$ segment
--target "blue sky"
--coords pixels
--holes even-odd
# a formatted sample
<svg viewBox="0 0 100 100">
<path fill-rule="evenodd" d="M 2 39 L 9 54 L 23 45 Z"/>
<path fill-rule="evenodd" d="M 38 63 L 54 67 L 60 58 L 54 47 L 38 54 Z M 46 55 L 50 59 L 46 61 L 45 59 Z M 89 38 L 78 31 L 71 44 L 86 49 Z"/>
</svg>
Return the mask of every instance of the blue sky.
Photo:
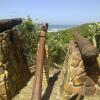
<svg viewBox="0 0 100 100">
<path fill-rule="evenodd" d="M 66 25 L 73 24 L 80 24 L 88 22 L 91 22 L 100 21 L 100 0 L 0 0 L 0 19 L 8 18 L 19 17 L 25 18 L 26 17 L 29 15 L 34 19 L 43 22 L 48 22 L 52 24 L 68 24 Z"/>
</svg>

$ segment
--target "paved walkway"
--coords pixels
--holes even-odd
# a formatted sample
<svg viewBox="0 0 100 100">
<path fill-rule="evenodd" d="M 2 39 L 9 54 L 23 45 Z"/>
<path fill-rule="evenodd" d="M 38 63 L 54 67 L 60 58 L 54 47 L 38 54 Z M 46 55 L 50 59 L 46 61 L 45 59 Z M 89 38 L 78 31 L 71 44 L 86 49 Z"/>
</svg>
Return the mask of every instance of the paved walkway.
<svg viewBox="0 0 100 100">
<path fill-rule="evenodd" d="M 31 100 L 32 92 L 33 84 L 34 76 L 33 76 L 24 88 L 20 91 L 18 95 L 17 95 L 11 100 Z"/>
<path fill-rule="evenodd" d="M 60 93 L 59 95 L 60 91 L 59 93 L 60 89 L 60 83 L 61 79 L 59 77 L 60 71 L 59 70 L 51 77 L 50 77 L 49 81 L 48 86 L 43 86 L 43 92 L 42 90 L 43 94 L 42 92 L 43 97 L 42 95 L 42 100 L 61 100 L 60 97 Z M 32 93 L 33 85 L 34 76 L 33 76 L 24 88 L 20 91 L 18 95 L 17 95 L 11 100 L 31 100 Z"/>
</svg>

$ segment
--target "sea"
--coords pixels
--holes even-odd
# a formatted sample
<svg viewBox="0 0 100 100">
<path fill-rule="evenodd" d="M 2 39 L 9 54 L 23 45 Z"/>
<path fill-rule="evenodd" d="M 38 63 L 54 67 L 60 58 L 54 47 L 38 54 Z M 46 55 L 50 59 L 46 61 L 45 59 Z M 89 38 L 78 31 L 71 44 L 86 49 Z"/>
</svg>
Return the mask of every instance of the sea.
<svg viewBox="0 0 100 100">
<path fill-rule="evenodd" d="M 74 25 L 49 25 L 48 32 L 56 32 L 70 28 L 74 27 L 72 26 Z"/>
</svg>

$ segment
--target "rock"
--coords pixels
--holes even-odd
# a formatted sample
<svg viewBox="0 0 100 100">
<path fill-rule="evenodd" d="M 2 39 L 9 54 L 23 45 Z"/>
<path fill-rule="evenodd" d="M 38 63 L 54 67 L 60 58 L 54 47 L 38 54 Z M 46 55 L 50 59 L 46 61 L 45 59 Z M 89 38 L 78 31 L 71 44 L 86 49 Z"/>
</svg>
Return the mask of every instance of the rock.
<svg viewBox="0 0 100 100">
<path fill-rule="evenodd" d="M 1 100 L 7 100 L 7 95 L 2 95 L 2 97 L 3 99 Z"/>
<path fill-rule="evenodd" d="M 76 78 L 72 81 L 74 86 L 79 86 L 83 85 L 85 81 L 87 78 L 86 73 L 84 73 L 82 74 Z"/>
<path fill-rule="evenodd" d="M 82 59 L 79 64 L 78 68 L 83 68 L 84 70 L 84 65 Z"/>
<path fill-rule="evenodd" d="M 100 76 L 98 79 L 98 84 L 100 87 Z"/>
<path fill-rule="evenodd" d="M 0 84 L 0 94 L 5 94 L 6 92 L 5 84 L 6 83 L 2 82 Z"/>
<path fill-rule="evenodd" d="M 63 89 L 68 92 L 71 93 L 73 93 L 73 88 L 72 84 L 66 83 L 63 85 Z"/>
<path fill-rule="evenodd" d="M 84 95 L 89 96 L 90 96 L 94 95 L 96 88 L 91 86 L 89 87 L 84 87 Z"/>
<path fill-rule="evenodd" d="M 3 74 L 1 75 L 0 76 L 0 83 L 4 81 L 5 75 Z"/>
<path fill-rule="evenodd" d="M 99 68 L 100 68 L 100 53 L 99 56 L 98 55 L 97 60 Z"/>
<path fill-rule="evenodd" d="M 100 95 L 100 88 L 96 88 L 95 94 L 98 95 Z"/>
<path fill-rule="evenodd" d="M 84 68 L 78 68 L 77 71 L 77 75 L 79 75 L 85 72 Z"/>
<path fill-rule="evenodd" d="M 71 68 L 71 80 L 75 79 L 77 76 L 77 74 L 76 74 L 78 70 L 75 68 Z"/>
<path fill-rule="evenodd" d="M 0 47 L 2 47 L 2 51 L 0 48 L 0 54 L 2 54 L 2 58 L 0 55 L 0 94 L 3 94 L 3 97 L 8 99 L 10 96 L 11 98 L 8 100 L 11 100 L 12 97 L 17 94 L 21 88 L 22 89 L 25 86 L 27 82 L 30 78 L 32 74 L 31 73 L 28 68 L 27 64 L 23 58 L 22 49 L 23 44 L 21 42 L 19 39 L 19 38 L 16 31 L 14 30 L 8 30 L 10 31 L 3 32 L 1 37 L 0 38 L 1 40 Z"/>
<path fill-rule="evenodd" d="M 76 55 L 72 55 L 72 61 L 75 61 L 73 60 L 80 62 L 81 61 L 81 57 L 79 56 L 77 56 L 77 53 Z"/>
<path fill-rule="evenodd" d="M 3 74 L 4 70 L 3 71 L 3 67 L 0 67 L 0 75 Z"/>
<path fill-rule="evenodd" d="M 81 95 L 82 91 L 82 90 L 80 86 L 79 87 L 73 86 L 73 93 L 80 93 Z"/>
<path fill-rule="evenodd" d="M 95 84 L 95 83 L 91 78 L 87 76 L 87 78 L 84 84 L 85 87 L 91 87 L 89 86 L 93 87 Z"/>
<path fill-rule="evenodd" d="M 87 78 L 84 84 L 84 89 L 83 87 L 84 95 L 89 96 L 94 95 L 94 94 L 96 90 L 97 89 L 93 86 L 95 86 L 95 82 L 89 77 L 87 75 Z"/>
<path fill-rule="evenodd" d="M 74 60 L 73 62 L 72 60 L 71 66 L 74 66 L 72 67 L 77 68 L 79 64 L 79 61 Z"/>
</svg>

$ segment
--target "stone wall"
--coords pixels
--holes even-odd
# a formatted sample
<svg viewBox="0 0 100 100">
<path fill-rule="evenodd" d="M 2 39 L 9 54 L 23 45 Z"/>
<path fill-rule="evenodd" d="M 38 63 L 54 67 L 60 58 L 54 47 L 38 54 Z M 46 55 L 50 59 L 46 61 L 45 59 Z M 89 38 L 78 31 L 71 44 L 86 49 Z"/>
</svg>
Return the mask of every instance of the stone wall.
<svg viewBox="0 0 100 100">
<path fill-rule="evenodd" d="M 61 92 L 63 97 L 70 98 L 74 93 L 74 95 L 77 94 L 87 97 L 95 96 L 99 96 L 100 94 L 100 67 L 99 62 L 100 56 L 98 56 L 98 57 L 94 64 L 89 66 L 84 66 L 85 64 L 83 62 L 80 51 L 77 45 L 77 44 L 74 43 L 74 41 L 69 42 L 68 51 L 62 72 L 62 77 L 63 81 L 61 87 Z M 72 100 L 71 98 L 70 100 Z M 79 98 L 78 100 L 80 100 Z M 100 98 L 98 99 L 99 100 Z"/>
<path fill-rule="evenodd" d="M 15 96 L 19 91 L 19 90 L 25 86 L 27 81 L 30 79 L 31 75 L 31 74 L 28 67 L 27 66 L 26 62 L 23 59 L 22 44 L 18 37 L 17 31 L 13 30 L 11 30 L 1 33 L 0 34 L 0 100 L 11 100 L 11 98 Z"/>
</svg>

